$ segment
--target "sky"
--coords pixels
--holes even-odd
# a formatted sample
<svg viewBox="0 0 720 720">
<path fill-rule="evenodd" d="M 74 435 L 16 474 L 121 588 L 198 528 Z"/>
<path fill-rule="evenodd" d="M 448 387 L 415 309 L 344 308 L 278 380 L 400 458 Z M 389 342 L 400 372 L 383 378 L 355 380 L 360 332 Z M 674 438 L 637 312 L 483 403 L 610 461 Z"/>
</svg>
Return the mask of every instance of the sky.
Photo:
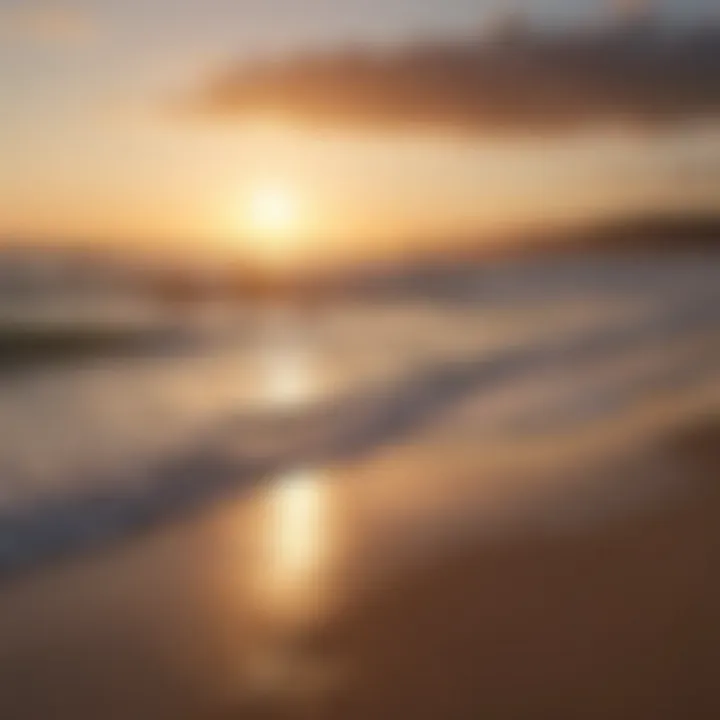
<svg viewBox="0 0 720 720">
<path fill-rule="evenodd" d="M 334 122 L 278 123 L 226 113 L 184 112 L 185 102 L 228 70 L 273 58 L 349 49 L 390 48 L 483 32 L 506 7 L 491 0 L 109 0 L 0 0 L 0 235 L 8 241 L 92 241 L 167 248 L 188 248 L 303 256 L 371 254 L 376 248 L 413 246 L 546 220 L 568 221 L 590 216 L 655 209 L 711 208 L 720 190 L 720 122 L 702 117 L 689 125 L 648 132 L 628 132 L 606 127 L 547 134 L 461 133 L 379 125 L 350 127 Z M 545 28 L 607 22 L 612 3 L 592 0 L 537 0 L 514 4 Z M 676 26 L 717 16 L 716 0 L 679 0 L 663 4 L 662 13 Z"/>
</svg>

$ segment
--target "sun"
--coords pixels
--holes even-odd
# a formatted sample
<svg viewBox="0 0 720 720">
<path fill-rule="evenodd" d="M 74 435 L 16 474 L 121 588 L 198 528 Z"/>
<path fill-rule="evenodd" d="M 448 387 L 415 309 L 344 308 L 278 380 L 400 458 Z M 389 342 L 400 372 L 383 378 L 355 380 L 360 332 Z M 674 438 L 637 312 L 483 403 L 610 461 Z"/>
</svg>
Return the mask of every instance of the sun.
<svg viewBox="0 0 720 720">
<path fill-rule="evenodd" d="M 300 231 L 300 205 L 298 196 L 292 189 L 279 183 L 263 183 L 253 188 L 249 195 L 247 211 L 247 219 L 250 232 L 258 242 L 271 243 L 279 243 L 288 242 L 298 235 Z"/>
<path fill-rule="evenodd" d="M 232 254 L 238 254 L 262 271 L 288 271 L 312 261 L 315 236 L 317 230 L 308 197 L 296 184 L 272 177 L 246 182 L 240 193 L 236 192 L 226 205 L 223 223 L 223 243 Z"/>
</svg>

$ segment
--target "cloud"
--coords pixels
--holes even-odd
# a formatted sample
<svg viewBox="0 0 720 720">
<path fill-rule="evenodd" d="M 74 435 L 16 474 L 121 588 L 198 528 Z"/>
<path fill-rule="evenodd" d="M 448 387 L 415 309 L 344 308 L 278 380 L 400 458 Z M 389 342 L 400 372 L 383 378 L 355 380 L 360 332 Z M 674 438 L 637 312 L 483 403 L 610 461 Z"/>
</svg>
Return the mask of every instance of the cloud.
<svg viewBox="0 0 720 720">
<path fill-rule="evenodd" d="M 86 10 L 79 6 L 53 2 L 31 2 L 18 6 L 13 6 L 0 13 L 0 26 L 3 30 L 0 34 L 6 38 L 55 45 L 73 45 L 85 43 L 94 37 L 96 30 L 94 18 Z"/>
<path fill-rule="evenodd" d="M 229 67 L 209 78 L 193 102 L 195 109 L 210 116 L 244 119 L 262 114 L 298 122 L 375 130 L 428 130 L 471 135 L 552 132 L 599 125 L 657 127 L 698 119 L 720 119 L 720 27 L 672 35 L 652 28 L 628 25 L 602 31 L 544 35 L 519 27 L 486 39 L 416 43 L 387 50 L 362 48 L 296 56 L 273 62 Z"/>
</svg>

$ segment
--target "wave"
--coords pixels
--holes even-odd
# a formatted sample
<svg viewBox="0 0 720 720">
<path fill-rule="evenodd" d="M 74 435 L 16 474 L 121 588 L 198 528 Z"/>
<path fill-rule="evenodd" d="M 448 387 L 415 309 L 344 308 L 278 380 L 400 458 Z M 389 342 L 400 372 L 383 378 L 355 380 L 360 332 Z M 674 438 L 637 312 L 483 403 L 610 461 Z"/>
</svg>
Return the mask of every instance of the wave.
<svg viewBox="0 0 720 720">
<path fill-rule="evenodd" d="M 569 380 L 565 399 L 552 398 L 544 405 L 527 404 L 520 414 L 503 423 L 496 418 L 485 426 L 486 433 L 506 432 L 520 443 L 525 436 L 540 433 L 566 433 L 581 424 L 616 414 L 645 395 L 678 390 L 705 377 L 714 377 L 720 364 L 720 347 L 717 342 L 719 294 L 710 294 L 617 325 L 464 356 L 416 368 L 398 379 L 356 389 L 340 396 L 290 409 L 255 409 L 231 414 L 207 426 L 191 444 L 167 453 L 142 469 L 114 470 L 99 477 L 86 477 L 81 489 L 7 509 L 0 514 L 0 574 L 6 575 L 28 565 L 106 542 L 293 469 L 354 460 L 427 429 L 468 398 L 481 399 L 540 377 L 550 368 L 561 371 L 565 368 L 601 367 L 624 355 L 640 350 L 662 355 L 674 347 L 696 347 L 677 362 L 641 367 L 639 372 L 574 384 Z"/>
</svg>

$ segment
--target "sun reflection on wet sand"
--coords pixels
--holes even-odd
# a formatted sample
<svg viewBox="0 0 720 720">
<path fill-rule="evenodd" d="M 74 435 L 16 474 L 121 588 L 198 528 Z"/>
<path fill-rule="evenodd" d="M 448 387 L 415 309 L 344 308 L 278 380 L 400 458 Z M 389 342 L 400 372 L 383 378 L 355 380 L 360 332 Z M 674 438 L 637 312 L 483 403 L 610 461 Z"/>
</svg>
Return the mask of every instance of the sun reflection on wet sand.
<svg viewBox="0 0 720 720">
<path fill-rule="evenodd" d="M 343 685 L 347 674 L 342 660 L 323 641 L 323 626 L 332 601 L 331 570 L 338 548 L 333 513 L 333 486 L 325 472 L 312 469 L 296 469 L 280 476 L 264 490 L 261 505 L 259 543 L 253 589 L 255 613 L 252 636 L 246 647 L 241 669 L 240 687 L 243 701 L 252 709 L 280 710 L 293 716 L 297 713 L 314 713 L 333 700 Z"/>
<path fill-rule="evenodd" d="M 273 479 L 263 492 L 263 551 L 259 563 L 258 588 L 265 610 L 284 615 L 309 611 L 317 600 L 322 566 L 328 558 L 331 540 L 329 536 L 330 482 L 325 471 L 313 468 L 294 468 Z M 304 402 L 319 390 L 319 379 L 311 350 L 302 340 L 290 315 L 274 315 L 272 319 L 271 340 L 265 365 L 265 383 L 266 401 L 272 405 L 282 407 Z"/>
<path fill-rule="evenodd" d="M 338 662 L 316 646 L 313 639 L 329 601 L 330 564 L 338 551 L 337 526 L 333 511 L 334 484 L 325 469 L 306 467 L 290 469 L 261 486 L 250 507 L 251 518 L 242 517 L 243 526 L 237 529 L 238 537 L 247 537 L 253 549 L 249 566 L 242 569 L 247 575 L 251 614 L 248 632 L 243 639 L 242 656 L 238 658 L 236 688 L 245 702 L 265 708 L 299 709 L 317 706 L 331 696 L 339 678 Z M 269 340 L 261 355 L 262 398 L 270 406 L 279 408 L 304 402 L 321 389 L 312 351 L 300 336 L 291 316 L 273 314 L 270 319 Z"/>
<path fill-rule="evenodd" d="M 271 489 L 269 497 L 268 537 L 270 545 L 268 564 L 268 580 L 275 591 L 290 594 L 306 581 L 321 562 L 325 542 L 323 517 L 327 498 L 321 474 L 311 470 L 298 470 L 283 476 Z"/>
</svg>

